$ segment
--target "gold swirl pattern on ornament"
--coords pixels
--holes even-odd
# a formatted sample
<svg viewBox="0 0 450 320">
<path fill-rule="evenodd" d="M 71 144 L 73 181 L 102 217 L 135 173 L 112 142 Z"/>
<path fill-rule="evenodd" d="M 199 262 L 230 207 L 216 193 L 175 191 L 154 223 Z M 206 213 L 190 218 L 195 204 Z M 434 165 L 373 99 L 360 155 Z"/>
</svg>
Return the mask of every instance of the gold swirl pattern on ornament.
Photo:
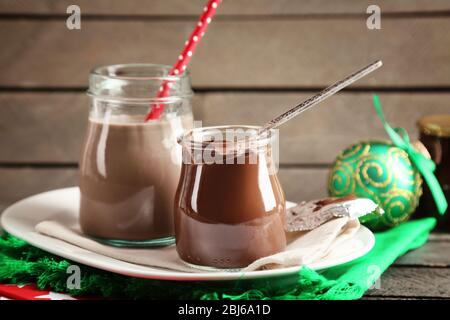
<svg viewBox="0 0 450 320">
<path fill-rule="evenodd" d="M 350 147 L 341 152 L 338 156 L 337 159 L 338 162 L 346 162 L 350 163 L 358 160 L 359 157 L 364 156 L 368 154 L 370 150 L 370 145 L 364 142 L 361 142 Z M 355 158 L 351 160 L 350 158 L 354 158 L 353 157 Z"/>
<path fill-rule="evenodd" d="M 392 148 L 388 150 L 388 156 L 389 162 L 393 163 L 393 167 L 400 168 L 404 174 L 398 174 L 398 176 L 402 178 L 407 177 L 413 177 L 415 173 L 415 169 L 409 158 L 408 154 L 404 150 L 397 148 Z M 412 185 L 415 183 L 414 179 L 401 179 L 406 184 Z"/>
<path fill-rule="evenodd" d="M 413 192 L 406 190 L 394 189 L 382 195 L 383 200 L 381 204 L 385 212 L 383 219 L 387 224 L 392 226 L 404 221 L 408 219 L 411 214 L 417 206 L 417 201 L 415 196 Z M 393 215 L 393 212 L 397 206 L 400 212 L 403 212 L 409 208 L 407 212 L 397 217 Z"/>
<path fill-rule="evenodd" d="M 388 157 L 391 157 L 395 159 L 400 158 L 406 160 L 407 163 L 411 165 L 408 154 L 403 150 L 397 147 L 393 147 L 388 150 Z"/>
<path fill-rule="evenodd" d="M 414 193 L 415 197 L 415 205 L 417 206 L 421 196 L 422 196 L 423 190 L 422 188 L 423 180 L 420 173 L 416 171 L 414 179 L 416 188 L 415 189 Z"/>
<path fill-rule="evenodd" d="M 415 187 L 413 193 L 413 206 L 416 207 L 418 206 L 420 198 L 422 195 L 422 185 L 423 181 L 421 176 L 419 172 L 415 172 L 413 181 L 415 181 L 413 183 Z"/>
<path fill-rule="evenodd" d="M 358 183 L 366 192 L 373 193 L 368 187 L 372 187 L 378 189 L 387 188 L 392 182 L 392 172 L 387 168 L 383 168 L 382 164 L 384 159 L 383 156 L 372 155 L 366 157 L 362 159 L 357 163 L 356 172 L 356 176 Z M 375 168 L 376 172 L 376 177 L 383 177 L 386 173 L 386 179 L 382 181 L 376 181 L 369 175 L 368 170 L 371 168 Z"/>
<path fill-rule="evenodd" d="M 337 196 L 347 195 L 354 193 L 355 189 L 355 184 L 352 177 L 352 167 L 345 163 L 339 163 L 339 167 L 335 167 L 331 173 L 330 172 L 329 180 L 330 194 Z"/>
</svg>

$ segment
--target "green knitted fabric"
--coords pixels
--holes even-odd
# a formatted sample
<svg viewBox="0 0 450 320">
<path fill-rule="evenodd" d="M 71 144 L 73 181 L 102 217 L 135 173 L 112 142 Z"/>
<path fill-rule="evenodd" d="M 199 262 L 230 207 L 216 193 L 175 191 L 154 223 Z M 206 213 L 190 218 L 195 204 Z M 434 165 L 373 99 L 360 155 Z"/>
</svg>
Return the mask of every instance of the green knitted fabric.
<svg viewBox="0 0 450 320">
<path fill-rule="evenodd" d="M 184 282 L 149 280 L 123 276 L 71 262 L 36 248 L 17 238 L 7 234 L 0 237 L 0 282 L 12 284 L 36 283 L 39 288 L 68 293 L 74 295 L 89 295 L 115 298 L 138 299 L 325 299 L 329 300 L 344 299 L 358 299 L 368 290 L 381 274 L 400 256 L 410 250 L 420 247 L 427 241 L 429 233 L 433 228 L 436 222 L 433 217 L 404 223 L 388 231 L 377 233 L 375 246 L 369 254 L 357 260 L 338 267 L 332 268 L 320 273 L 304 267 L 299 273 L 294 275 L 256 280 L 248 280 L 213 282 Z M 65 270 L 72 264 L 78 264 L 81 269 L 81 289 L 68 290 L 66 284 L 68 275 Z"/>
</svg>

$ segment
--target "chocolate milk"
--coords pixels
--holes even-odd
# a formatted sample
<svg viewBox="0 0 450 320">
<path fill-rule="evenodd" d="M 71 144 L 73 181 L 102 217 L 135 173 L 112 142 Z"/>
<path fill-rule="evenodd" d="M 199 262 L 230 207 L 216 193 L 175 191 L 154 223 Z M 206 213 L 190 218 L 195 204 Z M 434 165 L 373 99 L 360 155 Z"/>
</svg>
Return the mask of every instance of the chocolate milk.
<svg viewBox="0 0 450 320">
<path fill-rule="evenodd" d="M 81 192 L 80 211 L 80 224 L 84 233 L 94 237 L 115 240 L 150 240 L 174 235 L 173 220 L 173 203 L 181 166 L 181 148 L 177 145 L 176 138 L 186 129 L 192 128 L 193 120 L 191 116 L 181 116 L 171 119 L 145 123 L 143 117 L 119 116 L 111 116 L 108 121 L 90 119 L 80 165 L 79 183 Z"/>
<path fill-rule="evenodd" d="M 175 222 L 177 251 L 182 259 L 195 265 L 210 266 L 220 268 L 236 268 L 245 267 L 259 258 L 280 252 L 286 247 L 286 240 L 284 231 L 285 203 L 284 195 L 276 174 L 267 170 L 266 154 L 257 154 L 257 162 L 252 164 L 247 161 L 243 164 L 189 164 L 183 163 L 180 181 L 177 191 L 175 202 Z"/>
</svg>

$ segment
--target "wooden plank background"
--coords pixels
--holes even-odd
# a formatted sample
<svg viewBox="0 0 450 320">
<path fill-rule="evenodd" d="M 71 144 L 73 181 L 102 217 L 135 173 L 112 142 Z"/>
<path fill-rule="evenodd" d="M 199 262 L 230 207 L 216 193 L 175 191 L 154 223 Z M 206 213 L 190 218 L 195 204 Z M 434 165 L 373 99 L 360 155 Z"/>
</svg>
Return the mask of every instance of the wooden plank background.
<svg viewBox="0 0 450 320">
<path fill-rule="evenodd" d="M 212 24 L 196 54 L 191 66 L 193 86 L 204 89 L 239 88 L 314 88 L 324 86 L 377 59 L 383 59 L 386 66 L 375 75 L 362 79 L 354 87 L 410 88 L 450 86 L 450 64 L 444 63 L 449 59 L 450 33 L 443 31 L 450 29 L 450 18 L 439 17 L 411 17 L 400 19 L 388 16 L 383 20 L 382 30 L 367 30 L 365 17 L 311 19 L 233 20 L 219 20 Z M 38 86 L 55 88 L 76 87 L 86 87 L 88 71 L 95 65 L 128 62 L 154 62 L 171 64 L 191 30 L 194 22 L 175 18 L 161 21 L 150 19 L 138 20 L 90 19 L 82 22 L 82 30 L 67 30 L 64 18 L 50 19 L 0 19 L 0 28 L 5 45 L 0 52 L 0 60 L 4 62 L 0 76 L 0 86 L 29 88 Z"/>
<path fill-rule="evenodd" d="M 0 121 L 0 144 L 3 150 L 0 156 L 0 163 L 77 163 L 88 113 L 88 98 L 84 93 L 12 92 L 3 92 L 0 96 Z M 313 164 L 328 165 L 332 163 L 337 153 L 351 143 L 361 140 L 387 138 L 381 124 L 375 117 L 375 113 L 371 105 L 371 93 L 341 93 L 311 111 L 281 127 L 280 132 L 281 163 L 290 165 L 301 164 Z M 204 125 L 236 124 L 258 125 L 278 114 L 296 102 L 306 98 L 313 93 L 296 92 L 243 92 L 219 92 L 205 93 L 196 93 L 193 103 L 195 117 L 202 120 Z M 418 135 L 415 120 L 423 115 L 449 112 L 450 93 L 383 93 L 381 97 L 387 119 L 395 125 L 406 128 L 413 137 Z M 68 126 L 67 119 L 71 122 Z M 38 139 L 46 142 L 35 141 Z"/>
<path fill-rule="evenodd" d="M 385 65 L 382 69 L 286 125 L 280 131 L 280 177 L 288 199 L 297 201 L 325 195 L 329 168 L 338 152 L 348 145 L 361 140 L 387 138 L 372 108 L 371 97 L 373 91 L 379 93 L 388 120 L 394 125 L 405 127 L 413 138 L 417 137 L 416 120 L 423 115 L 450 112 L 450 0 L 340 0 L 245 0 L 224 0 L 217 17 L 209 29 L 192 62 L 191 70 L 195 96 L 193 103 L 195 117 L 206 125 L 225 124 L 260 124 L 323 87 L 375 59 L 382 59 Z M 85 94 L 89 70 L 96 65 L 133 62 L 147 62 L 171 64 L 177 55 L 205 1 L 201 0 L 58 0 L 2 0 L 0 4 L 0 164 L 0 210 L 22 198 L 38 192 L 77 184 L 77 163 L 87 119 L 88 100 Z M 426 246 L 403 257 L 383 276 L 380 289 L 370 291 L 367 298 L 398 298 L 413 299 L 450 297 L 449 266 L 449 241 L 438 237 L 431 240 Z M 366 9 L 369 4 L 378 4 L 382 11 L 382 30 L 366 29 Z M 82 14 L 82 30 L 66 29 L 66 9 L 69 4 L 79 4 Z"/>
<path fill-rule="evenodd" d="M 283 15 L 297 15 L 356 14 L 360 15 L 365 12 L 367 7 L 372 4 L 380 5 L 384 13 L 419 13 L 439 12 L 450 10 L 450 3 L 446 0 L 381 0 L 376 1 L 366 0 L 299 0 L 223 0 L 227 3 L 222 4 L 217 16 L 239 15 L 251 16 L 268 15 L 272 16 Z M 59 0 L 55 1 L 49 0 L 3 0 L 0 4 L 0 12 L 14 14 L 39 14 L 43 15 L 56 14 L 63 14 L 68 6 L 72 4 L 78 4 L 86 14 L 114 15 L 179 16 L 192 16 L 197 17 L 199 10 L 205 2 L 201 0 L 127 0 L 125 5 L 123 0 L 78 0 L 74 1 L 68 0 Z"/>
</svg>

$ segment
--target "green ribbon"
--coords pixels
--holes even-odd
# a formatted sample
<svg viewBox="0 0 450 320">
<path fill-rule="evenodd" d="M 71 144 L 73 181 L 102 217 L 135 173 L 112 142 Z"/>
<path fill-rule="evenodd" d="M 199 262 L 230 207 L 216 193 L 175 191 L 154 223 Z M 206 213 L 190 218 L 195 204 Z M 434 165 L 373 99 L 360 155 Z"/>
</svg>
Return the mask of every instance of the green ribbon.
<svg viewBox="0 0 450 320">
<path fill-rule="evenodd" d="M 444 214 L 448 206 L 445 196 L 439 183 L 436 177 L 433 173 L 436 167 L 434 162 L 423 155 L 414 148 L 411 144 L 406 130 L 402 128 L 397 128 L 393 129 L 387 122 L 385 119 L 379 99 L 378 95 L 373 95 L 373 104 L 378 116 L 382 123 L 387 133 L 395 146 L 403 150 L 408 154 L 411 161 L 424 178 L 430 190 L 440 214 Z"/>
</svg>

